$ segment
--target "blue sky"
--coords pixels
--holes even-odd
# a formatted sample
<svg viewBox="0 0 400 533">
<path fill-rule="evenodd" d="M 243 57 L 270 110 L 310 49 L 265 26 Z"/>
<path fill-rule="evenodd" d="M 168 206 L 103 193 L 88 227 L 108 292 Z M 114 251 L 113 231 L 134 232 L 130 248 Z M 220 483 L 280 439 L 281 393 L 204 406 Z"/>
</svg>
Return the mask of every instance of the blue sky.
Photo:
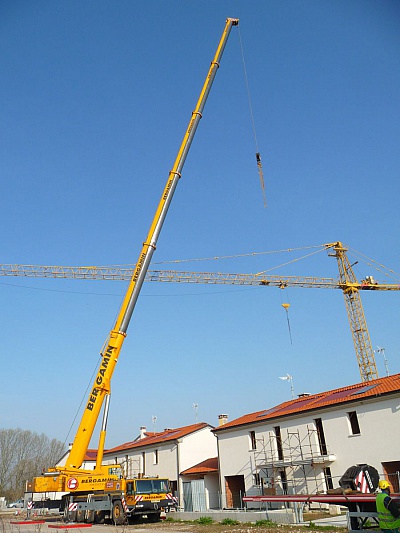
<svg viewBox="0 0 400 533">
<path fill-rule="evenodd" d="M 371 274 L 381 281 L 399 280 L 400 66 L 400 4 L 395 1 L 177 1 L 3 1 L 0 7 L 1 197 L 2 263 L 48 265 L 135 264 L 228 16 L 241 19 L 231 35 L 153 258 L 152 268 L 200 271 L 247 272 L 337 277 L 336 263 L 325 251 L 291 263 L 317 249 L 307 247 L 338 241 L 395 271 L 389 279 L 361 260 L 354 268 L 359 279 Z M 357 383 L 360 378 L 342 293 L 328 290 L 196 286 L 153 283 L 143 287 L 113 379 L 107 446 L 113 446 L 135 438 L 141 425 L 157 430 L 191 424 L 197 419 L 217 426 L 217 415 L 225 412 L 231 419 L 290 399 L 290 385 L 278 378 L 291 373 L 296 393 L 315 392 Z M 0 278 L 3 376 L 2 427 L 19 427 L 71 442 L 76 429 L 76 413 L 97 368 L 99 351 L 112 327 L 126 287 L 123 282 Z M 361 294 L 373 346 L 384 346 L 390 372 L 399 372 L 399 292 Z M 255 145 L 241 50 L 242 43 L 258 145 L 262 159 L 268 207 L 264 208 L 255 158 Z M 253 254 L 291 248 L 305 249 L 291 253 Z M 282 303 L 288 303 L 292 343 Z M 378 373 L 386 374 L 381 355 L 377 355 Z M 187 262 L 183 259 L 222 258 Z"/>
</svg>

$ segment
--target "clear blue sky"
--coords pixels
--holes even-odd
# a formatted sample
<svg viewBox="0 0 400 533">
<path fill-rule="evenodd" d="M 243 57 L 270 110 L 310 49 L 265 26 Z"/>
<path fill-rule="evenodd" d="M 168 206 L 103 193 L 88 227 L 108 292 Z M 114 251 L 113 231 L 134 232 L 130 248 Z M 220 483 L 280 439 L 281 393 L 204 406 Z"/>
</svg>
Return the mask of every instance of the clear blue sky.
<svg viewBox="0 0 400 533">
<path fill-rule="evenodd" d="M 313 246 L 338 240 L 398 273 L 389 279 L 361 261 L 354 267 L 360 279 L 370 273 L 383 282 L 399 278 L 400 3 L 393 1 L 180 1 L 73 0 L 63 1 L 4 0 L 0 7 L 1 197 L 2 263 L 58 265 L 133 264 L 137 258 L 223 30 L 226 17 L 240 17 L 240 31 L 233 29 L 156 250 L 152 268 L 231 272 L 258 272 L 337 277 L 336 261 L 323 252 L 279 268 L 271 269 L 315 250 L 309 249 L 291 254 L 245 254 Z M 198 404 L 197 419 L 217 426 L 217 416 L 225 412 L 231 419 L 290 399 L 290 384 L 278 378 L 291 373 L 296 393 L 312 393 L 357 383 L 360 379 L 342 292 L 326 290 L 196 286 L 153 283 L 143 287 L 113 379 L 107 446 L 113 446 L 137 437 L 139 425 L 158 430 L 190 424 L 195 420 L 194 402 Z M 77 425 L 66 436 L 98 362 L 98 355 L 117 314 L 125 288 L 125 283 L 0 278 L 2 333 L 2 427 L 19 427 L 71 442 Z M 399 293 L 362 293 L 363 304 L 374 347 L 384 346 L 391 373 L 399 372 Z M 240 44 L 242 42 L 259 149 L 262 158 L 268 206 L 265 210 L 255 159 L 255 146 Z M 226 256 L 243 256 L 227 259 L 173 263 L 167 261 Z M 290 303 L 291 343 L 283 304 Z M 385 375 L 382 356 L 377 355 L 379 373 Z"/>
</svg>

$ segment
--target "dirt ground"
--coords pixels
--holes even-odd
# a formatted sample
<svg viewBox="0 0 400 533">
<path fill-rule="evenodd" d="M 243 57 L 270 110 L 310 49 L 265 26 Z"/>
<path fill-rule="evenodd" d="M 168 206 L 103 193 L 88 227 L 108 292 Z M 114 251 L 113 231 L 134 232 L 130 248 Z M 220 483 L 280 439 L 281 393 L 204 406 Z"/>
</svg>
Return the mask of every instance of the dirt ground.
<svg viewBox="0 0 400 533">
<path fill-rule="evenodd" d="M 216 522 L 209 524 L 204 524 L 192 522 L 166 521 L 165 520 L 158 523 L 149 523 L 144 521 L 139 523 L 119 526 L 110 525 L 94 525 L 90 527 L 75 525 L 74 529 L 63 528 L 50 530 L 54 525 L 54 521 L 44 523 L 39 525 L 29 524 L 12 524 L 19 519 L 9 514 L 0 516 L 0 533 L 116 533 L 128 533 L 132 532 L 153 533 L 306 533 L 312 531 L 318 531 L 338 533 L 347 533 L 347 529 L 337 528 L 321 527 L 315 526 L 311 527 L 295 525 L 259 525 L 244 523 L 235 525 L 223 524 Z"/>
</svg>

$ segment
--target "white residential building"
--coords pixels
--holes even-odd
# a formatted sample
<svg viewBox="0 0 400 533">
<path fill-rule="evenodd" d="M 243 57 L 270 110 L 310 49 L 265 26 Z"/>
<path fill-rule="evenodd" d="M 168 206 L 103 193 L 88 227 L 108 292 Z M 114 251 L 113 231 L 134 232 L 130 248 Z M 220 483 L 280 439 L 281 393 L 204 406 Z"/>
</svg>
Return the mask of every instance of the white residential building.
<svg viewBox="0 0 400 533">
<path fill-rule="evenodd" d="M 217 440 L 212 432 L 213 427 L 205 423 L 197 423 L 192 425 L 173 429 L 166 429 L 162 432 L 156 433 L 147 433 L 146 428 L 142 427 L 140 436 L 135 440 L 105 451 L 103 464 L 121 464 L 127 477 L 136 477 L 140 475 L 166 477 L 170 479 L 173 491 L 178 500 L 179 507 L 184 507 L 184 497 L 189 488 L 185 483 L 180 474 L 184 471 L 203 461 L 217 456 Z"/>
<path fill-rule="evenodd" d="M 296 493 L 313 493 L 339 487 L 338 481 L 350 466 L 360 464 L 372 465 L 381 476 L 386 476 L 391 482 L 395 490 L 399 490 L 400 454 L 398 443 L 400 436 L 400 374 L 313 395 L 303 395 L 298 398 L 264 410 L 242 416 L 213 430 L 218 439 L 219 473 L 223 508 L 238 508 L 243 506 L 242 495 Z"/>
<path fill-rule="evenodd" d="M 275 406 L 228 421 L 227 415 L 219 415 L 220 425 L 216 428 L 206 423 L 198 423 L 157 433 L 149 433 L 143 426 L 137 439 L 104 452 L 103 464 L 121 464 L 127 477 L 150 476 L 169 477 L 180 508 L 189 511 L 243 507 L 242 496 L 290 493 L 313 493 L 339 487 L 339 480 L 350 466 L 366 463 L 375 468 L 381 476 L 389 479 L 395 491 L 399 492 L 400 466 L 400 454 L 398 444 L 400 433 L 400 374 L 316 394 L 307 394 Z M 88 450 L 83 467 L 91 469 L 95 466 L 96 450 Z"/>
</svg>

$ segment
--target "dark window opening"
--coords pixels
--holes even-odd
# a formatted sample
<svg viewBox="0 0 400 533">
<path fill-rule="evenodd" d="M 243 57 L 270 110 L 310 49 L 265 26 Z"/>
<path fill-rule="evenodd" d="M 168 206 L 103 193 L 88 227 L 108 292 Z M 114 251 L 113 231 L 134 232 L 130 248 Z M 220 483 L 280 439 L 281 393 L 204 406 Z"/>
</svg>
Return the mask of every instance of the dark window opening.
<svg viewBox="0 0 400 533">
<path fill-rule="evenodd" d="M 284 459 L 282 443 L 282 440 L 280 428 L 281 427 L 277 426 L 273 428 L 275 434 L 277 447 L 278 457 L 279 460 L 283 460 Z"/>
<path fill-rule="evenodd" d="M 250 431 L 250 437 L 251 445 L 251 449 L 254 450 L 257 448 L 256 442 L 256 438 L 255 431 Z"/>
<path fill-rule="evenodd" d="M 317 419 L 315 419 L 315 423 L 317 432 L 319 447 L 319 448 L 321 455 L 327 455 L 327 449 L 324 432 L 323 426 L 321 417 Z"/>
<path fill-rule="evenodd" d="M 360 429 L 357 415 L 356 411 L 352 411 L 354 412 L 349 412 L 347 413 L 349 418 L 351 429 L 352 434 L 354 435 L 358 435 L 361 433 Z"/>
<path fill-rule="evenodd" d="M 327 490 L 332 489 L 334 488 L 333 483 L 331 471 L 330 467 L 327 467 L 323 469 L 326 485 Z"/>
</svg>

